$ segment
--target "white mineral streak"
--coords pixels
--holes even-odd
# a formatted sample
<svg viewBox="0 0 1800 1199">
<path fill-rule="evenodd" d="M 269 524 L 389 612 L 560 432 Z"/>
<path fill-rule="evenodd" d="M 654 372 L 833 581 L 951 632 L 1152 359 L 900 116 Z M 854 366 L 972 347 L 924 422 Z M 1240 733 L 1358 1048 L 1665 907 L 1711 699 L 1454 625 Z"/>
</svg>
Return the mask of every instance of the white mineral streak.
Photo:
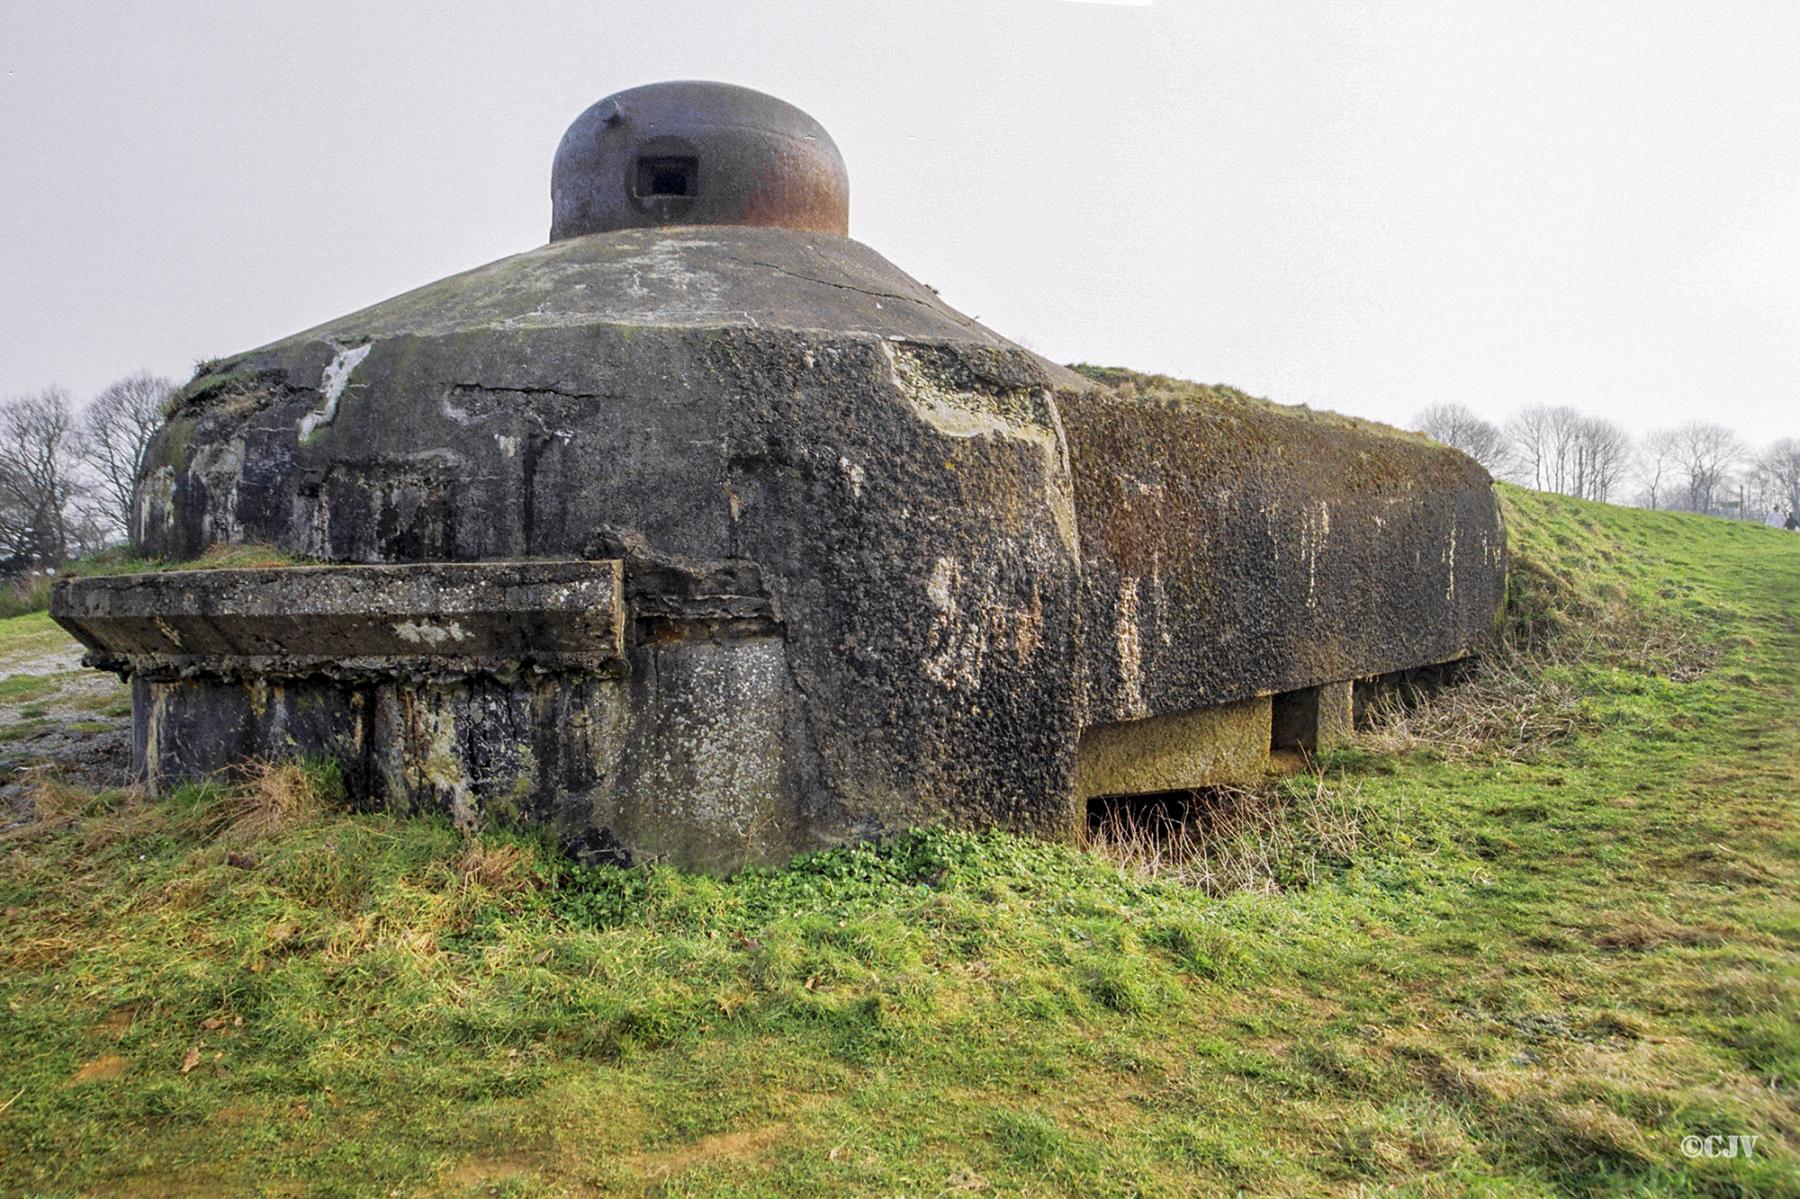
<svg viewBox="0 0 1800 1199">
<path fill-rule="evenodd" d="M 428 705 L 422 714 L 422 731 L 425 741 L 422 761 L 424 782 L 446 800 L 454 826 L 461 831 L 473 831 L 479 816 L 479 810 L 463 770 L 462 752 L 451 711 Z"/>
<path fill-rule="evenodd" d="M 1330 516 L 1327 502 L 1321 501 L 1318 505 L 1316 514 L 1309 510 L 1303 515 L 1300 531 L 1300 555 L 1307 565 L 1307 607 L 1317 607 L 1317 574 L 1318 556 L 1328 539 L 1330 531 Z"/>
<path fill-rule="evenodd" d="M 725 283 L 715 271 L 695 266 L 708 260 L 703 256 L 683 253 L 691 249 L 702 249 L 717 244 L 700 238 L 662 238 L 644 252 L 621 259 L 613 269 L 630 275 L 620 292 L 619 316 L 635 319 L 690 320 L 718 313 L 724 304 Z"/>
<path fill-rule="evenodd" d="M 850 484 L 853 498 L 860 499 L 865 476 L 863 468 L 858 464 L 852 462 L 847 458 L 841 456 L 838 461 L 838 469 Z"/>
<path fill-rule="evenodd" d="M 1448 576 L 1445 596 L 1447 600 L 1454 600 L 1456 585 L 1456 525 L 1453 521 L 1450 527 L 1448 541 L 1445 556 Z"/>
<path fill-rule="evenodd" d="M 963 597 L 964 582 L 960 565 L 952 558 L 938 557 L 925 587 L 925 595 L 934 612 L 921 663 L 926 676 L 947 690 L 979 688 L 984 660 L 989 646 L 989 620 L 981 618 L 983 613 L 991 614 L 996 607 L 990 596 L 985 603 L 981 592 L 988 590 L 977 578 L 971 594 Z M 965 606 L 971 613 L 965 619 Z"/>
<path fill-rule="evenodd" d="M 302 417 L 299 428 L 300 440 L 306 441 L 320 428 L 331 423 L 335 418 L 340 400 L 354 370 L 367 356 L 374 343 L 365 344 L 347 349 L 335 346 L 337 354 L 323 372 L 319 388 L 324 398 L 324 403 L 321 408 Z"/>
</svg>

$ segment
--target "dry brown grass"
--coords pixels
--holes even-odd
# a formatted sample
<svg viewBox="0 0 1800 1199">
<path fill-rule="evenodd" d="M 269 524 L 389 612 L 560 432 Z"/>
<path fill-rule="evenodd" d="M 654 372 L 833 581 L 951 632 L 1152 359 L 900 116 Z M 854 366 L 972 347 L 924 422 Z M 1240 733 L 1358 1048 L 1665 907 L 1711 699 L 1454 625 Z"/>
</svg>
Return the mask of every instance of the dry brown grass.
<svg viewBox="0 0 1800 1199">
<path fill-rule="evenodd" d="M 538 889 L 540 882 L 533 870 L 533 857 L 523 846 L 507 843 L 490 843 L 472 837 L 466 844 L 457 866 L 458 879 L 464 889 L 479 889 L 501 899 L 519 899 Z"/>
<path fill-rule="evenodd" d="M 1620 588 L 1583 592 L 1569 580 L 1526 561 L 1513 562 L 1508 612 L 1500 632 L 1455 684 L 1423 695 L 1390 695 L 1372 711 L 1367 743 L 1390 753 L 1426 748 L 1452 760 L 1492 757 L 1520 758 L 1594 728 L 1597 721 L 1586 701 L 1576 668 L 1589 667 L 1646 670 L 1683 684 L 1701 678 L 1718 662 L 1723 646 L 1704 637 L 1697 623 L 1652 610 Z"/>
<path fill-rule="evenodd" d="M 1594 725 L 1581 693 L 1568 681 L 1546 677 L 1541 663 L 1524 656 L 1500 653 L 1481 657 L 1459 681 L 1422 698 L 1410 699 L 1396 694 L 1381 701 L 1370 713 L 1371 724 L 1361 738 L 1368 747 L 1392 753 L 1428 748 L 1450 759 L 1461 760 L 1492 755 L 1519 757 L 1542 746 L 1558 743 Z"/>
<path fill-rule="evenodd" d="M 47 765 L 29 768 L 30 778 L 26 788 L 33 820 L 39 829 L 64 827 L 88 814 L 95 804 L 95 798 L 92 793 L 69 785 L 56 776 Z"/>
<path fill-rule="evenodd" d="M 1269 894 L 1314 883 L 1321 863 L 1350 861 L 1368 841 L 1371 812 L 1357 785 L 1332 785 L 1322 776 L 1311 779 L 1311 787 L 1273 781 L 1252 786 L 1229 786 L 1107 804 L 1088 825 L 1082 847 L 1133 873 L 1192 886 L 1216 896 L 1242 891 Z"/>
<path fill-rule="evenodd" d="M 217 809 L 215 817 L 221 839 L 236 842 L 249 841 L 279 833 L 316 819 L 326 811 L 328 806 L 319 794 L 313 779 L 300 764 L 290 762 L 254 762 L 244 767 L 241 783 L 230 790 Z"/>
<path fill-rule="evenodd" d="M 142 796 L 137 790 L 94 793 L 68 784 L 56 775 L 54 765 L 46 763 L 19 771 L 26 805 L 20 817 L 0 831 L 0 845 L 29 841 L 73 827 L 80 827 L 87 841 L 96 845 L 108 844 L 136 827 Z"/>
<path fill-rule="evenodd" d="M 342 799 L 341 787 L 307 763 L 254 761 L 236 770 L 230 785 L 210 789 L 208 799 L 187 811 L 180 821 L 205 838 L 238 844 L 281 833 L 317 819 L 338 808 Z M 24 770 L 29 818 L 0 833 L 0 843 L 52 833 L 79 824 L 88 850 L 96 851 L 164 819 L 141 785 L 92 793 L 63 781 L 50 763 Z"/>
</svg>

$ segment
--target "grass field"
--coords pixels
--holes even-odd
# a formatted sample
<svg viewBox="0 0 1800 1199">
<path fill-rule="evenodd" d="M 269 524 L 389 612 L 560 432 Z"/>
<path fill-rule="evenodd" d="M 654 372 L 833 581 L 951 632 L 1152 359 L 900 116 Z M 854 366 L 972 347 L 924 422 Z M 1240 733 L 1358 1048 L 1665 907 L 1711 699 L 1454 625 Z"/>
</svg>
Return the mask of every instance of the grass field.
<svg viewBox="0 0 1800 1199">
<path fill-rule="evenodd" d="M 1718 520 L 1631 511 L 1506 489 L 1515 570 L 1508 652 L 1473 683 L 1308 772 L 1245 795 L 1268 819 L 1226 828 L 1206 885 L 1119 867 L 1102 854 L 997 836 L 928 831 L 723 882 L 675 873 L 574 868 L 531 840 L 498 834 L 467 842 L 446 824 L 343 813 L 329 765 L 283 768 L 237 790 L 190 788 L 157 802 L 35 783 L 36 816 L 0 835 L 0 1193 L 33 1195 L 1621 1195 L 1800 1196 L 1800 536 Z M 1758 1136 L 1751 1157 L 1687 1157 L 1684 1137 Z M 0 625 L 0 640 L 49 635 L 27 617 Z"/>
</svg>

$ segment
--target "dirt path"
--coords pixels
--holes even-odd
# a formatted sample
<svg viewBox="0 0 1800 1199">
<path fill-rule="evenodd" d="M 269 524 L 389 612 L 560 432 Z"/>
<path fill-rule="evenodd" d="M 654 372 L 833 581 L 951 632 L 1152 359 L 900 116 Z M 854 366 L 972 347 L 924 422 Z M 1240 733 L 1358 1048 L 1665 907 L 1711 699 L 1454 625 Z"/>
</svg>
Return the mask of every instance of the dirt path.
<svg viewBox="0 0 1800 1199">
<path fill-rule="evenodd" d="M 114 676 L 82 667 L 82 647 L 40 614 L 0 621 L 0 809 L 17 814 L 37 779 L 55 776 L 87 789 L 123 786 L 130 781 L 130 690 Z"/>
</svg>

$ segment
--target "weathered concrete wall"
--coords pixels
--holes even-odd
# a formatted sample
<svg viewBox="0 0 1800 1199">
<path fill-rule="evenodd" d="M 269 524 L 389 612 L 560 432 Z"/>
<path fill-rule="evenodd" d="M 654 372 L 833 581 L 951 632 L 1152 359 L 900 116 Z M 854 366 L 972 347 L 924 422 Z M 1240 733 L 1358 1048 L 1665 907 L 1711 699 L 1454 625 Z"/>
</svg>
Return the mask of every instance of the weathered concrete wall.
<svg viewBox="0 0 1800 1199">
<path fill-rule="evenodd" d="M 575 239 L 457 278 L 219 366 L 189 387 L 151 451 L 137 534 L 145 551 L 186 559 L 218 541 L 266 541 L 298 556 L 349 562 L 457 561 L 583 555 L 623 560 L 631 734 L 661 746 L 620 765 L 636 795 L 593 789 L 584 809 L 636 852 L 661 853 L 693 802 L 693 778 L 731 778 L 742 803 L 707 809 L 753 848 L 753 860 L 944 818 L 1066 836 L 1073 826 L 1075 530 L 1067 467 L 1051 391 L 1073 379 L 945 308 L 933 294 L 853 242 L 757 229 L 712 229 L 669 236 L 631 232 Z M 667 853 L 691 861 L 698 850 L 674 843 Z M 727 852 L 706 836 L 708 861 Z"/>
<path fill-rule="evenodd" d="M 1353 682 L 1344 681 L 1319 685 L 1279 694 L 1271 698 L 1271 748 L 1314 754 L 1347 744 L 1354 736 L 1353 705 Z"/>
<path fill-rule="evenodd" d="M 85 581 L 59 591 L 55 614 L 137 679 L 141 754 L 151 778 L 185 778 L 246 757 L 321 751 L 345 757 L 360 795 L 397 808 L 546 822 L 589 852 L 722 869 L 937 820 L 1071 836 L 1088 794 L 1197 785 L 1260 770 L 1271 740 L 1270 696 L 1466 654 L 1498 605 L 1503 544 L 1487 476 L 1461 456 L 1394 433 L 1214 392 L 1127 396 L 1049 364 L 972 322 L 863 246 L 836 238 L 767 228 L 619 232 L 571 239 L 452 278 L 205 370 L 182 392 L 147 458 L 135 533 L 144 552 L 186 560 L 221 542 L 268 542 L 298 557 L 400 569 L 393 595 L 351 588 L 314 610 L 256 597 L 261 584 L 291 598 L 303 584 L 238 577 L 213 584 Z M 606 561 L 612 592 L 562 604 L 544 590 L 466 611 L 458 640 L 447 612 L 420 614 L 457 562 L 544 569 Z"/>
<path fill-rule="evenodd" d="M 401 812 L 441 812 L 461 827 L 534 823 L 550 826 L 577 850 L 619 860 L 680 862 L 690 867 L 725 871 L 789 856 L 819 844 L 797 801 L 791 706 L 782 685 L 781 643 L 767 638 L 721 645 L 701 643 L 652 651 L 655 664 L 631 680 L 581 673 L 535 674 L 522 677 L 401 675 L 382 681 L 313 676 L 292 679 L 206 676 L 134 679 L 135 765 L 153 789 L 223 772 L 249 761 L 328 755 L 343 763 L 352 792 L 366 802 Z"/>
<path fill-rule="evenodd" d="M 1458 452 L 1383 427 L 1261 402 L 1225 390 L 1176 385 L 1130 397 L 1103 390 L 1058 396 L 1071 455 L 1081 538 L 1084 720 L 1106 722 L 1184 711 L 1463 657 L 1490 626 L 1503 592 L 1504 536 L 1490 480 L 1480 467 Z"/>
<path fill-rule="evenodd" d="M 1077 792 L 1082 801 L 1096 797 L 1155 793 L 1206 787 L 1254 779 L 1266 769 L 1271 742 L 1271 705 L 1266 697 L 1202 709 L 1092 726 L 1083 731 L 1079 750 Z"/>
<path fill-rule="evenodd" d="M 467 564 L 434 563 L 411 566 L 335 566 L 186 571 L 146 576 L 101 576 L 59 589 L 58 619 L 109 668 L 126 666 L 137 676 L 303 677 L 316 672 L 342 677 L 436 670 L 514 674 L 529 669 L 606 669 L 618 666 L 624 651 L 622 577 L 619 561 L 562 561 Z"/>
</svg>

